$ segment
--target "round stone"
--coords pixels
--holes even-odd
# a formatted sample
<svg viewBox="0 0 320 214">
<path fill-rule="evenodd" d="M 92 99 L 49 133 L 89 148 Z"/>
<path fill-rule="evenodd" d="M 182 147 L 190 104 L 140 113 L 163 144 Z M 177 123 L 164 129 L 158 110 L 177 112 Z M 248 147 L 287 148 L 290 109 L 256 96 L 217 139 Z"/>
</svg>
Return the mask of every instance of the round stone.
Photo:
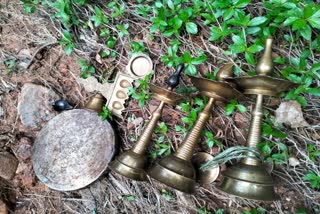
<svg viewBox="0 0 320 214">
<path fill-rule="evenodd" d="M 77 109 L 64 112 L 55 117 L 46 124 L 39 133 L 35 141 L 32 151 L 32 159 L 34 171 L 39 179 L 41 181 L 49 187 L 56 190 L 65 191 L 69 191 L 79 189 L 88 185 L 97 179 L 106 169 L 115 152 L 115 143 L 116 143 L 114 130 L 108 121 L 102 121 L 100 116 L 96 112 L 82 109 Z"/>
</svg>

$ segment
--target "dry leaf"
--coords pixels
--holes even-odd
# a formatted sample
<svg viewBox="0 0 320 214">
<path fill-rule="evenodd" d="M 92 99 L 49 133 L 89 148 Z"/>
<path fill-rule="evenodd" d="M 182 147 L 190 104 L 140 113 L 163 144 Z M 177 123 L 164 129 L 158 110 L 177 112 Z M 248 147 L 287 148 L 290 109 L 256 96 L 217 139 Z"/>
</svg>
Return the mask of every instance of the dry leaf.
<svg viewBox="0 0 320 214">
<path fill-rule="evenodd" d="M 287 101 L 289 102 L 284 102 L 280 104 L 280 105 L 276 111 L 276 122 L 280 123 L 284 123 L 289 125 L 293 128 L 295 128 L 309 126 L 309 125 L 305 120 L 303 117 L 303 114 L 301 110 L 301 106 L 298 102 L 294 101 Z"/>
</svg>

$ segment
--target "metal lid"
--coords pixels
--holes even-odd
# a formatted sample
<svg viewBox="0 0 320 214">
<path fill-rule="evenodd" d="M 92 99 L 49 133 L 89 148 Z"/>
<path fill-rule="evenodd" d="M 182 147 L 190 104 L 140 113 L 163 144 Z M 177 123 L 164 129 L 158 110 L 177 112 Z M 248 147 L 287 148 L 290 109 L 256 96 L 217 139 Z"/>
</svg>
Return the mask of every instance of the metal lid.
<svg viewBox="0 0 320 214">
<path fill-rule="evenodd" d="M 151 73 L 153 66 L 153 64 L 149 56 L 148 56 L 144 54 L 135 54 L 130 60 L 128 65 L 127 66 L 127 72 L 136 77 L 139 78 L 143 77 Z"/>
<path fill-rule="evenodd" d="M 32 155 L 33 168 L 39 180 L 52 189 L 63 191 L 69 191 L 79 189 L 88 185 L 94 181 L 105 171 L 115 152 L 115 136 L 113 128 L 108 121 L 102 121 L 99 115 L 95 112 L 82 109 L 76 109 L 64 112 L 56 116 L 45 125 L 39 133 L 33 146 Z"/>
<path fill-rule="evenodd" d="M 197 176 L 197 180 L 201 185 L 205 184 L 209 184 L 213 182 L 218 178 L 220 171 L 220 169 L 218 165 L 207 170 L 202 170 L 200 169 L 201 165 L 210 160 L 213 159 L 213 156 L 207 153 L 203 152 L 199 152 L 195 154 L 194 154 L 192 158 L 192 161 L 195 166 Z"/>
</svg>

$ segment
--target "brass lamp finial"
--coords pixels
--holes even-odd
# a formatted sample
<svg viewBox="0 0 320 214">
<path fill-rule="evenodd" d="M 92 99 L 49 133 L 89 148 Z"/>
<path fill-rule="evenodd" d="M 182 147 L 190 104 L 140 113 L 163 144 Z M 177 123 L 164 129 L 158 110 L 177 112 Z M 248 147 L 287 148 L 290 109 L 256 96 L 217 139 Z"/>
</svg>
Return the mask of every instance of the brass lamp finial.
<svg viewBox="0 0 320 214">
<path fill-rule="evenodd" d="M 153 113 L 149 122 L 146 127 L 143 131 L 136 144 L 133 148 L 119 155 L 109 166 L 111 170 L 124 176 L 130 178 L 134 180 L 142 181 L 147 180 L 145 169 L 145 165 L 146 161 L 144 155 L 148 145 L 151 139 L 153 131 L 159 119 L 161 118 L 163 109 L 165 104 L 169 104 L 174 105 L 180 101 L 184 99 L 184 97 L 180 95 L 173 92 L 173 88 L 177 86 L 179 82 L 180 75 L 184 68 L 184 66 L 180 64 L 174 74 L 169 77 L 168 83 L 169 87 L 166 89 L 161 88 L 152 84 L 148 84 L 153 93 L 153 98 L 161 101 L 159 105 Z"/>
<path fill-rule="evenodd" d="M 271 76 L 273 72 L 273 68 L 272 51 L 272 47 L 273 39 L 269 37 L 266 41 L 265 44 L 265 48 L 264 52 L 262 56 L 258 62 L 256 66 L 256 71 L 258 75 L 266 75 Z"/>
<path fill-rule="evenodd" d="M 196 172 L 192 164 L 191 160 L 193 153 L 195 147 L 201 134 L 203 128 L 210 115 L 213 105 L 217 102 L 224 102 L 230 98 L 235 98 L 241 96 L 241 93 L 236 90 L 229 83 L 222 81 L 214 81 L 207 79 L 190 76 L 191 80 L 195 87 L 199 90 L 201 95 L 209 97 L 209 99 L 203 110 L 199 114 L 196 122 L 185 138 L 175 154 L 173 154 L 162 159 L 153 166 L 148 172 L 151 177 L 171 187 L 186 193 L 193 193 L 195 190 L 195 186 Z M 221 72 L 218 78 L 227 77 L 233 73 L 229 71 L 232 66 L 228 65 L 225 73 Z"/>
</svg>

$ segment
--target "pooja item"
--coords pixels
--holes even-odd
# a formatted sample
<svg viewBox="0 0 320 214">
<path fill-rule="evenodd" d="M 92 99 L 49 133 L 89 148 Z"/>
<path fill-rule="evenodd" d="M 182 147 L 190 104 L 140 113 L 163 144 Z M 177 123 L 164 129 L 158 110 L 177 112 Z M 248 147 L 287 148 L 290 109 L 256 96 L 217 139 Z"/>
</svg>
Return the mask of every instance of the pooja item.
<svg viewBox="0 0 320 214">
<path fill-rule="evenodd" d="M 39 180 L 52 189 L 63 191 L 69 191 L 79 189 L 88 185 L 94 181 L 105 171 L 115 152 L 116 137 L 113 129 L 111 125 L 107 120 L 103 121 L 97 112 L 100 112 L 105 101 L 102 95 L 97 94 L 90 100 L 84 109 L 76 109 L 63 112 L 52 119 L 45 125 L 39 133 L 33 146 L 32 153 L 32 162 L 35 173 Z"/>
<path fill-rule="evenodd" d="M 146 161 L 145 157 L 145 152 L 150 141 L 152 136 L 153 131 L 159 119 L 161 118 L 163 109 L 165 104 L 176 105 L 179 101 L 183 100 L 183 96 L 173 92 L 173 88 L 179 84 L 179 79 L 180 75 L 183 70 L 183 65 L 180 65 L 177 69 L 175 73 L 169 78 L 168 83 L 169 86 L 168 89 L 161 88 L 153 84 L 149 84 L 151 90 L 153 94 L 153 98 L 161 101 L 159 105 L 153 113 L 149 122 L 146 127 L 143 131 L 136 144 L 133 148 L 116 157 L 114 161 L 110 165 L 110 169 L 117 173 L 129 178 L 136 180 L 142 181 L 147 180 L 145 169 L 145 165 Z"/>
<path fill-rule="evenodd" d="M 192 158 L 192 162 L 195 168 L 196 172 L 196 181 L 201 185 L 209 184 L 213 182 L 218 178 L 220 171 L 220 169 L 218 165 L 215 167 L 211 167 L 210 169 L 206 170 L 202 170 L 201 167 L 203 164 L 213 159 L 213 156 L 205 152 L 199 152 L 195 154 L 194 154 Z"/>
<path fill-rule="evenodd" d="M 273 64 L 271 55 L 272 51 L 272 38 L 268 38 L 266 41 L 266 45 L 264 53 L 261 58 L 256 67 L 256 71 L 257 75 L 248 77 L 241 77 L 229 78 L 227 79 L 233 82 L 246 94 L 257 94 L 255 107 L 252 112 L 252 117 L 247 140 L 247 147 L 258 150 L 257 145 L 261 140 L 261 130 L 263 114 L 263 96 L 276 96 L 280 93 L 295 85 L 295 84 L 289 81 L 277 78 L 271 77 L 273 70 Z M 262 163 L 252 152 L 248 152 L 247 157 L 242 159 L 241 162 L 229 168 L 223 173 L 224 179 L 219 187 L 222 191 L 245 198 L 257 200 L 264 200 L 269 201 L 279 199 L 274 190 L 274 182 Z"/>
<path fill-rule="evenodd" d="M 194 149 L 199 139 L 204 126 L 210 115 L 212 108 L 215 104 L 219 104 L 227 102 L 227 100 L 237 98 L 242 95 L 242 94 L 235 89 L 232 85 L 224 81 L 224 77 L 229 77 L 232 73 L 232 65 L 227 64 L 217 73 L 217 81 L 195 77 L 190 77 L 192 82 L 199 91 L 201 95 L 208 97 L 207 103 L 202 111 L 198 115 L 197 120 L 176 152 L 176 153 L 166 157 L 157 162 L 148 172 L 151 177 L 175 189 L 188 193 L 193 193 L 195 190 L 196 176 L 196 172 L 191 161 Z"/>
<path fill-rule="evenodd" d="M 121 112 L 125 109 L 124 104 L 129 95 L 127 95 L 129 88 L 135 80 L 139 79 L 143 79 L 144 77 L 152 72 L 153 64 L 151 60 L 148 55 L 142 54 L 135 54 L 130 60 L 127 66 L 125 72 L 118 72 L 113 83 L 106 83 L 102 84 L 98 82 L 96 78 L 92 76 L 85 79 L 80 78 L 78 82 L 82 83 L 87 92 L 92 92 L 96 91 L 100 93 L 105 97 L 107 101 L 106 105 L 110 112 L 114 115 L 121 118 Z"/>
</svg>

